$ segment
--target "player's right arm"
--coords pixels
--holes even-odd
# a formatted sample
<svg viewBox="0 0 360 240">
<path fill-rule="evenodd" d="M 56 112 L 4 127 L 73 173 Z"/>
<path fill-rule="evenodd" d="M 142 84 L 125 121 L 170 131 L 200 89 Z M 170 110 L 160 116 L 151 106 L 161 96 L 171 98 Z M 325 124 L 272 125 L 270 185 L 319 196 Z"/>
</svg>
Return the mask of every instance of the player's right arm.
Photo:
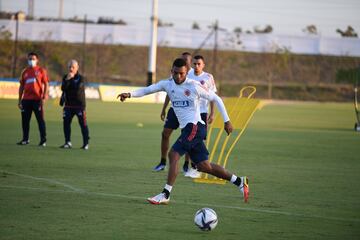
<svg viewBox="0 0 360 240">
<path fill-rule="evenodd" d="M 130 92 L 126 93 L 122 93 L 117 96 L 118 99 L 119 97 L 121 102 L 125 101 L 126 98 L 135 97 L 140 97 L 151 94 L 157 92 L 161 91 L 165 91 L 165 85 L 167 81 L 163 80 L 165 81 L 159 81 L 158 83 L 150 85 L 150 86 L 143 88 Z"/>
<path fill-rule="evenodd" d="M 18 101 L 18 107 L 21 111 L 22 108 L 22 106 L 21 102 L 24 90 L 24 80 L 23 75 L 25 70 L 24 70 L 21 75 L 20 80 L 19 92 Z"/>
<path fill-rule="evenodd" d="M 229 135 L 233 130 L 232 123 L 231 125 L 230 119 L 227 112 L 224 104 L 220 97 L 211 90 L 209 90 L 201 85 L 196 83 L 195 86 L 197 92 L 201 98 L 204 98 L 210 101 L 216 102 L 215 103 L 224 121 L 224 129 L 227 133 Z"/>
<path fill-rule="evenodd" d="M 166 113 L 166 109 L 170 101 L 170 99 L 168 95 L 167 94 L 163 105 L 163 106 L 160 117 L 161 117 L 161 120 L 164 121 L 165 119 Z"/>
<path fill-rule="evenodd" d="M 18 107 L 21 111 L 22 107 L 21 100 L 23 95 L 24 89 L 25 88 L 21 85 L 20 84 L 19 91 L 18 103 Z"/>
</svg>

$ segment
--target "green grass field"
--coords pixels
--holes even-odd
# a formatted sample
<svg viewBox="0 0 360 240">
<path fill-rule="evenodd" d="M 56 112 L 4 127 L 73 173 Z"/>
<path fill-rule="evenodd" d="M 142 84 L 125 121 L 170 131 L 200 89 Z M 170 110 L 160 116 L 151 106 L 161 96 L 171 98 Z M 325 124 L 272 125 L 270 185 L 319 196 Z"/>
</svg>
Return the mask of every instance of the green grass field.
<svg viewBox="0 0 360 240">
<path fill-rule="evenodd" d="M 46 107 L 48 145 L 45 149 L 36 146 L 39 140 L 37 126 L 33 116 L 31 127 L 31 144 L 27 146 L 14 145 L 21 137 L 20 114 L 16 107 L 16 101 L 0 99 L 0 239 L 173 239 L 328 239 L 360 239 L 360 134 L 353 131 L 355 116 L 351 104 L 314 103 L 272 104 L 257 112 L 234 152 L 228 165 L 230 171 L 249 176 L 251 194 L 249 203 L 245 204 L 233 184 L 219 185 L 197 184 L 179 174 L 177 181 L 172 193 L 172 200 L 169 206 L 154 206 L 147 203 L 145 199 L 161 191 L 166 180 L 166 172 L 156 173 L 151 169 L 159 160 L 161 123 L 159 118 L 161 105 L 89 102 L 87 112 L 91 138 L 90 151 L 81 151 L 81 137 L 77 119 L 73 120 L 72 135 L 73 150 L 65 150 L 57 148 L 63 143 L 62 110 L 50 101 Z M 193 225 L 193 214 L 201 207 L 212 207 L 220 217 L 218 227 L 213 232 L 202 232 Z M 138 127 L 136 123 L 142 123 L 144 127 Z M 176 132 L 173 139 L 180 133 Z"/>
</svg>

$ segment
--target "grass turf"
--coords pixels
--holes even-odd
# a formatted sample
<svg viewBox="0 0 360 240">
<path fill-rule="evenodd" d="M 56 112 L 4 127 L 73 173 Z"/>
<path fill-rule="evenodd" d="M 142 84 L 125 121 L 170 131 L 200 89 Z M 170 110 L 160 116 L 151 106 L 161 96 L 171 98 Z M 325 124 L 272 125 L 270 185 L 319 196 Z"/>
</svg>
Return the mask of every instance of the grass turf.
<svg viewBox="0 0 360 240">
<path fill-rule="evenodd" d="M 161 123 L 159 118 L 161 105 L 106 103 L 89 100 L 87 113 L 91 139 L 89 151 L 80 150 L 81 134 L 75 117 L 72 126 L 73 150 L 58 149 L 63 142 L 61 109 L 51 101 L 47 103 L 45 115 L 47 124 L 48 144 L 46 148 L 37 148 L 38 132 L 34 115 L 31 125 L 31 144 L 27 146 L 15 146 L 21 137 L 20 114 L 16 107 L 16 101 L 0 99 L 0 239 L 183 239 L 358 239 L 360 235 L 359 175 L 360 165 L 360 134 L 351 130 L 355 120 L 352 104 L 312 103 L 278 104 L 269 105 L 257 112 L 233 153 L 227 167 L 230 171 L 250 176 L 250 204 L 243 203 L 239 192 L 232 184 L 220 185 L 197 184 L 179 174 L 169 206 L 152 206 L 144 200 L 162 190 L 166 177 L 166 172 L 156 173 L 150 170 L 159 161 Z M 212 232 L 202 232 L 193 225 L 193 214 L 201 207 L 212 207 L 220 217 L 218 227 Z M 173 134 L 172 142 L 179 133 Z"/>
</svg>

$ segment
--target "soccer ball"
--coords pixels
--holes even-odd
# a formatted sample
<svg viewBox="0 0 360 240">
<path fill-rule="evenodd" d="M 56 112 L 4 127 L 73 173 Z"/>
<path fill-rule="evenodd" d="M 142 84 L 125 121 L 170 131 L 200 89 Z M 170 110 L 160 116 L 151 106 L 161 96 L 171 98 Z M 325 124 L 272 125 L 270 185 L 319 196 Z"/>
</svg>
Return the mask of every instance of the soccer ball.
<svg viewBox="0 0 360 240">
<path fill-rule="evenodd" d="M 204 231 L 210 231 L 214 229 L 217 225 L 218 224 L 218 220 L 216 212 L 213 209 L 209 208 L 202 208 L 197 211 L 194 218 L 194 222 L 197 227 Z"/>
</svg>

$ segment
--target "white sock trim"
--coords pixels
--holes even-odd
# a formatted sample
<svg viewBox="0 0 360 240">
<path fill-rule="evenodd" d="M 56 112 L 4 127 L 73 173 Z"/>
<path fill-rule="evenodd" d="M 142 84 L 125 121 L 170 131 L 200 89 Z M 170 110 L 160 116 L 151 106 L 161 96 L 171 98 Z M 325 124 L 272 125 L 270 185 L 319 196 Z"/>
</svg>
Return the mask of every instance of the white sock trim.
<svg viewBox="0 0 360 240">
<path fill-rule="evenodd" d="M 165 189 L 170 192 L 171 192 L 173 186 L 166 184 L 164 188 Z"/>
</svg>

